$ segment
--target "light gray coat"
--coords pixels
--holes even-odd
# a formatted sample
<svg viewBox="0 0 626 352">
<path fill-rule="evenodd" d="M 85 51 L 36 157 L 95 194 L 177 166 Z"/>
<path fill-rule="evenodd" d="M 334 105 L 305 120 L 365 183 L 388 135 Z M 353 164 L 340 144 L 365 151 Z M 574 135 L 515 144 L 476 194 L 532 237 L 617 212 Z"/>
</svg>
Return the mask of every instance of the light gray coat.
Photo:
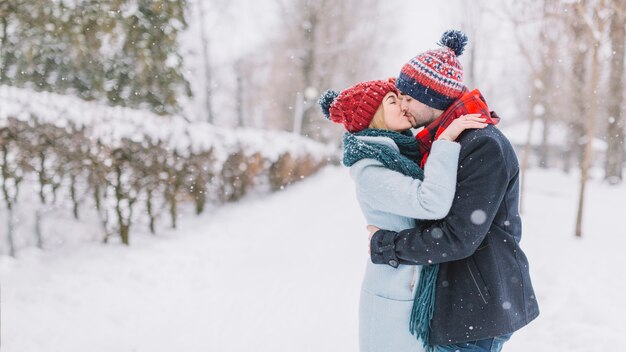
<svg viewBox="0 0 626 352">
<path fill-rule="evenodd" d="M 430 155 L 424 169 L 425 177 L 423 181 L 410 177 L 384 167 L 379 161 L 372 159 L 363 159 L 354 164 L 350 169 L 350 174 L 355 182 L 357 198 L 367 223 L 387 230 L 398 231 L 415 227 L 415 219 L 433 220 L 443 218 L 449 211 L 454 197 L 460 145 L 455 142 L 442 140 L 434 142 Z M 415 285 L 421 266 L 401 265 L 396 269 L 388 265 L 374 264 L 368 259 L 360 297 L 359 328 L 360 352 L 386 352 L 423 351 L 422 343 L 409 333 L 409 320 L 413 302 Z M 357 136 L 360 140 L 370 143 L 376 143 L 399 149 L 392 139 L 385 137 L 367 137 Z"/>
</svg>

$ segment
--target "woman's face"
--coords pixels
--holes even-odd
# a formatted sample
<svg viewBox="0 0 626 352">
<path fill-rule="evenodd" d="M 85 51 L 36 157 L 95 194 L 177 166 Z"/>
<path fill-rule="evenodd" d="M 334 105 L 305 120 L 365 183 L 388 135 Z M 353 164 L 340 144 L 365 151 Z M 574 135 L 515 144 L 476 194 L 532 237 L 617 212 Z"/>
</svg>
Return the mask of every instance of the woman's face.
<svg viewBox="0 0 626 352">
<path fill-rule="evenodd" d="M 410 122 L 409 117 L 405 115 L 404 110 L 401 108 L 400 99 L 395 92 L 390 92 L 385 95 L 382 102 L 383 106 L 384 120 L 386 125 L 388 129 L 397 132 L 406 130 L 412 127 L 411 120 Z"/>
</svg>

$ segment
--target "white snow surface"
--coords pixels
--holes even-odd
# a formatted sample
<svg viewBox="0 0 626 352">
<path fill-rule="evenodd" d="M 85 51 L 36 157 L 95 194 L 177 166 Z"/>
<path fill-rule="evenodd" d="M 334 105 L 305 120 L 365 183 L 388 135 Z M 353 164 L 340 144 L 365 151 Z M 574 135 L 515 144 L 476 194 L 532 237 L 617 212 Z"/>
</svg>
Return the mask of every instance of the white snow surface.
<svg viewBox="0 0 626 352">
<path fill-rule="evenodd" d="M 196 218 L 190 208 L 184 211 L 179 230 L 162 233 L 158 236 L 135 235 L 131 248 L 116 244 L 82 243 L 47 251 L 25 250 L 18 253 L 18 258 L 0 257 L 2 346 L 4 352 L 163 351 L 357 351 L 357 315 L 360 283 L 367 255 L 366 225 L 356 202 L 352 181 L 344 167 L 327 167 L 318 174 L 283 191 L 263 197 L 249 197 L 238 203 L 229 204 L 211 213 Z M 619 271 L 626 266 L 626 236 L 622 203 L 626 196 L 626 185 L 611 187 L 595 179 L 588 186 L 583 239 L 573 237 L 577 192 L 577 177 L 554 171 L 531 170 L 528 174 L 522 245 L 530 261 L 532 277 L 541 311 L 539 318 L 515 334 L 504 350 L 508 352 L 549 351 L 606 351 L 619 346 L 626 327 L 625 281 Z"/>
</svg>

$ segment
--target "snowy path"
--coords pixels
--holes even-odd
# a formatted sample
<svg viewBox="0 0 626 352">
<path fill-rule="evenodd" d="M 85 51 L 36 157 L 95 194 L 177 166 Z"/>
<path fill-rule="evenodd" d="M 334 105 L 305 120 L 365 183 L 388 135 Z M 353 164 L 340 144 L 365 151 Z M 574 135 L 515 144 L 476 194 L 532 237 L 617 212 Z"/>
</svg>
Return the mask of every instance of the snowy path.
<svg viewBox="0 0 626 352">
<path fill-rule="evenodd" d="M 110 245 L 90 244 L 47 252 L 25 251 L 17 261 L 4 258 L 0 261 L 2 292 L 1 330 L 3 352 L 162 351 L 356 351 L 358 292 L 367 250 L 365 224 L 354 198 L 352 184 L 344 168 L 331 168 L 281 193 L 226 206 L 214 214 L 183 219 L 181 229 L 158 237 L 136 236 L 132 248 Z M 588 195 L 589 213 L 585 221 L 586 236 L 582 241 L 573 238 L 576 191 L 575 178 L 567 178 L 559 173 L 535 171 L 529 177 L 529 194 L 522 247 L 527 251 L 542 313 L 539 319 L 513 337 L 505 351 L 602 351 L 618 345 L 626 326 L 622 317 L 626 311 L 623 295 L 626 286 L 620 269 L 625 267 L 626 236 L 623 201 L 626 197 L 626 186 L 613 188 L 597 183 L 590 184 Z"/>
</svg>

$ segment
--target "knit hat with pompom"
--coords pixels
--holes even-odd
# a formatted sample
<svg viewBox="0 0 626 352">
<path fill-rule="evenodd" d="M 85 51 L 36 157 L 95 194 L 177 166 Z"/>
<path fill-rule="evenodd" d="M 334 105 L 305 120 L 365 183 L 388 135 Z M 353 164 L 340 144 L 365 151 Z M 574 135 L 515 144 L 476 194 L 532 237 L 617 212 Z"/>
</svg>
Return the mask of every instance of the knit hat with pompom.
<svg viewBox="0 0 626 352">
<path fill-rule="evenodd" d="M 416 56 L 404 65 L 399 76 L 396 81 L 396 87 L 404 94 L 408 95 L 426 105 L 439 110 L 445 110 L 457 99 L 461 96 L 466 88 L 463 83 L 463 68 L 458 58 L 463 52 L 468 40 L 467 36 L 462 32 L 457 30 L 448 30 L 442 36 L 438 44 L 441 48 L 427 51 Z"/>
<path fill-rule="evenodd" d="M 391 80 L 375 80 L 373 81 L 361 82 L 340 92 L 329 90 L 322 95 L 319 101 L 322 110 L 326 118 L 336 123 L 343 124 L 348 132 L 354 133 L 362 130 L 368 128 L 377 110 L 381 104 L 385 95 L 391 92 L 398 92 Z"/>
</svg>

